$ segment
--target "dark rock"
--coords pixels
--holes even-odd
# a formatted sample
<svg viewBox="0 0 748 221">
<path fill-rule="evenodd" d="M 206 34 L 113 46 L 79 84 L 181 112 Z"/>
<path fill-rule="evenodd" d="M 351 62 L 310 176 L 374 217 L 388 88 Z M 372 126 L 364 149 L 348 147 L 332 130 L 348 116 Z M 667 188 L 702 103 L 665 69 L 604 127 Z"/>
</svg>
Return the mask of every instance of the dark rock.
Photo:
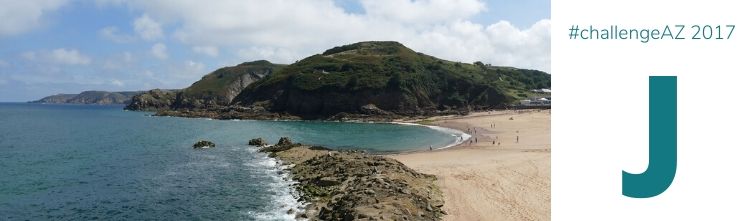
<svg viewBox="0 0 748 221">
<path fill-rule="evenodd" d="M 127 110 L 150 111 L 156 111 L 158 110 L 171 108 L 177 98 L 177 90 L 167 90 L 155 89 L 133 96 L 132 101 L 124 108 Z"/>
<path fill-rule="evenodd" d="M 213 142 L 205 140 L 201 140 L 199 141 L 193 145 L 193 148 L 210 148 L 215 147 L 215 144 Z"/>
<path fill-rule="evenodd" d="M 372 104 L 368 104 L 360 107 L 360 111 L 365 114 L 372 115 L 388 115 L 392 113 L 379 109 L 376 105 Z"/>
<path fill-rule="evenodd" d="M 340 185 L 341 183 L 336 178 L 332 177 L 323 177 L 319 179 L 318 179 L 316 183 L 319 186 L 324 187 Z"/>
<path fill-rule="evenodd" d="M 250 140 L 249 139 L 248 145 L 257 146 L 264 146 L 268 144 L 261 138 L 255 138 Z"/>
<path fill-rule="evenodd" d="M 291 138 L 285 137 L 281 137 L 276 145 L 277 146 L 282 146 L 291 145 L 293 144 L 290 139 Z"/>
</svg>

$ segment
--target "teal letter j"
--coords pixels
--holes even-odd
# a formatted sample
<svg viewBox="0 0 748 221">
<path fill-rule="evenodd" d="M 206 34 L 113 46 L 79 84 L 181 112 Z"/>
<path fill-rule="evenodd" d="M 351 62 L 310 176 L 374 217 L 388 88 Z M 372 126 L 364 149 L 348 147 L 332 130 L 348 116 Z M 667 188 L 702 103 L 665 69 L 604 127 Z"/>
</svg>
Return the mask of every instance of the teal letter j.
<svg viewBox="0 0 748 221">
<path fill-rule="evenodd" d="M 649 164 L 647 170 L 640 174 L 632 174 L 622 170 L 622 195 L 635 198 L 647 198 L 656 196 L 664 192 L 671 184 L 675 176 L 677 161 L 677 76 L 649 76 Z"/>
</svg>

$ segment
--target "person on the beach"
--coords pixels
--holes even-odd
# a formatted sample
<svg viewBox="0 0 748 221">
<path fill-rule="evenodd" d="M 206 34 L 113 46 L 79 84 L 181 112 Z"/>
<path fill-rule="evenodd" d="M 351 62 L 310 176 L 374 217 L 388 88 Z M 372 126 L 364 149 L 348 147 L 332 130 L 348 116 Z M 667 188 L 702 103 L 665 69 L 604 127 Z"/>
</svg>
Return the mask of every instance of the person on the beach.
<svg viewBox="0 0 748 221">
<path fill-rule="evenodd" d="M 492 145 L 495 145 L 496 143 L 495 139 L 492 143 Z"/>
<path fill-rule="evenodd" d="M 519 136 L 516 136 L 516 143 L 520 142 L 519 141 Z"/>
<path fill-rule="evenodd" d="M 433 151 L 433 145 L 430 145 L 429 149 L 431 150 L 429 151 Z"/>
</svg>

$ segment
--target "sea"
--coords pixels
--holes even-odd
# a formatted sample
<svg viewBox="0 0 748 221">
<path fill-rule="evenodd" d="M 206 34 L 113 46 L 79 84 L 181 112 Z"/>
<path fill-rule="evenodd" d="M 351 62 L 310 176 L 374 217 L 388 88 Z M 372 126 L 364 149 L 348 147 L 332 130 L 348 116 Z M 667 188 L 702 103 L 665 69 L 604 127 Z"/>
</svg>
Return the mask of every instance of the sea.
<svg viewBox="0 0 748 221">
<path fill-rule="evenodd" d="M 387 153 L 424 150 L 447 147 L 456 144 L 463 132 L 443 128 L 404 124 L 307 121 L 272 121 L 195 119 L 171 117 L 156 117 L 147 112 L 124 111 L 122 105 L 62 105 L 11 103 L 0 103 L 0 220 L 294 220 L 295 212 L 304 210 L 292 186 L 293 182 L 280 163 L 247 143 L 249 139 L 260 137 L 273 144 L 281 137 L 289 137 L 295 142 L 346 150 L 365 150 L 372 153 Z M 191 145 L 200 140 L 212 140 L 217 147 L 208 149 L 193 149 Z"/>
</svg>

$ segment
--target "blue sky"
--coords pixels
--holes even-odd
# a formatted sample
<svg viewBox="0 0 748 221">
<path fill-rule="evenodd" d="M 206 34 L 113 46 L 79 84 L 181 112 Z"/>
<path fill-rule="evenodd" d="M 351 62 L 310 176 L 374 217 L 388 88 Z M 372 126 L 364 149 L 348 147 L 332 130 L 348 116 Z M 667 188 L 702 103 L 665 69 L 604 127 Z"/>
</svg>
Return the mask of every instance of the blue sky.
<svg viewBox="0 0 748 221">
<path fill-rule="evenodd" d="M 77 93 L 84 90 L 106 90 L 110 91 L 141 90 L 156 88 L 183 88 L 215 69 L 248 61 L 264 59 L 277 63 L 290 63 L 332 47 L 367 40 L 396 40 L 415 50 L 447 59 L 468 62 L 480 60 L 489 63 L 550 71 L 550 2 L 509 0 L 497 1 L 463 0 L 326 0 L 304 1 L 195 1 L 98 0 L 94 1 L 54 0 L 22 1 L 0 0 L 0 20 L 4 20 L 0 27 L 0 101 L 26 101 L 57 93 Z"/>
</svg>

